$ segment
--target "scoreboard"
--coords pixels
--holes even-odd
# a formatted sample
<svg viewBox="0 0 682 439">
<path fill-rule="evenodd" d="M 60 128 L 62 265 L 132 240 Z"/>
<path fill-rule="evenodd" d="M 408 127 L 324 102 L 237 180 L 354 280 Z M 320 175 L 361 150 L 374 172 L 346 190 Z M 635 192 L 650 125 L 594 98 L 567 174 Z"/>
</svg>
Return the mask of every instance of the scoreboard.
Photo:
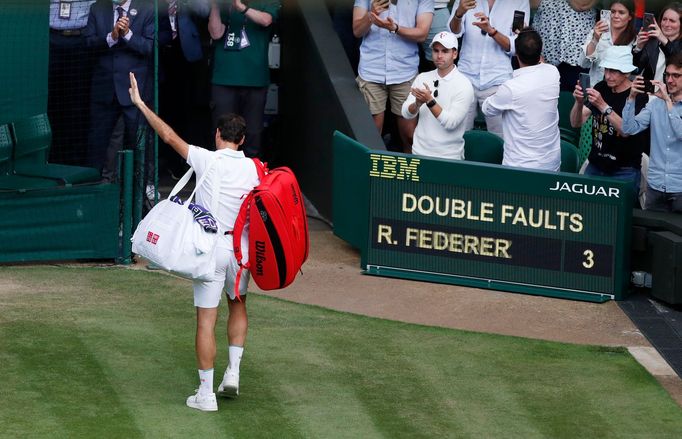
<svg viewBox="0 0 682 439">
<path fill-rule="evenodd" d="M 623 297 L 629 286 L 629 248 L 633 199 L 631 185 L 614 179 L 587 177 L 573 174 L 532 171 L 472 162 L 441 160 L 389 152 L 376 153 L 367 150 L 368 208 L 366 247 L 362 252 L 362 264 L 367 274 L 438 282 L 599 302 Z"/>
</svg>

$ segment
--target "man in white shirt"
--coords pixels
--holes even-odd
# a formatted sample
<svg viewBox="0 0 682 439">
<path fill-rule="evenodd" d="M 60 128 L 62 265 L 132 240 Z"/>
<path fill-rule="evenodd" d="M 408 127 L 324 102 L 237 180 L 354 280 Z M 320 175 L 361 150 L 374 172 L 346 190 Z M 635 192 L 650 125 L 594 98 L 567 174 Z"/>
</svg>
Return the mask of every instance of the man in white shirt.
<svg viewBox="0 0 682 439">
<path fill-rule="evenodd" d="M 188 144 L 181 138 L 142 101 L 134 74 L 130 73 L 130 99 L 165 143 L 170 146 L 192 166 L 199 180 L 204 173 L 209 173 L 205 183 L 197 191 L 197 203 L 203 206 L 218 205 L 217 210 L 213 214 L 218 224 L 219 239 L 216 250 L 216 267 L 215 278 L 211 281 L 193 281 L 194 299 L 197 314 L 196 351 L 200 384 L 196 394 L 187 398 L 186 406 L 203 411 L 217 411 L 218 407 L 213 387 L 214 364 L 216 353 L 215 326 L 218 315 L 218 307 L 224 289 L 227 297 L 229 313 L 227 324 L 228 348 L 228 367 L 218 388 L 218 395 L 235 396 L 239 394 L 239 369 L 247 333 L 248 321 L 245 300 L 250 275 L 247 270 L 237 277 L 239 268 L 233 252 L 232 235 L 224 233 L 233 227 L 244 197 L 260 182 L 255 164 L 240 148 L 244 142 L 247 125 L 241 116 L 230 114 L 220 117 L 215 135 L 216 151 L 211 151 Z M 218 203 L 212 203 L 214 175 L 218 175 Z M 243 251 L 249 249 L 247 231 L 242 236 L 241 247 Z M 236 297 L 235 285 L 238 281 L 241 300 Z"/>
<path fill-rule="evenodd" d="M 519 34 L 515 42 L 516 55 L 521 68 L 515 71 L 512 78 L 500 86 L 496 93 L 483 102 L 482 112 L 487 116 L 502 116 L 504 136 L 504 154 L 503 165 L 517 167 L 554 171 L 559 171 L 561 158 L 558 104 L 560 89 L 560 76 L 558 70 L 553 65 L 541 63 L 542 41 L 540 35 L 532 28 L 525 28 Z"/>
<path fill-rule="evenodd" d="M 450 18 L 450 28 L 458 38 L 462 37 L 462 54 L 458 63 L 458 70 L 472 82 L 476 99 L 469 109 L 465 125 L 465 131 L 473 128 L 478 109 L 486 98 L 495 93 L 500 84 L 512 77 L 511 58 L 514 54 L 514 40 L 516 35 L 511 28 L 515 10 L 525 13 L 524 25 L 528 22 L 530 15 L 529 0 L 456 0 Z M 488 131 L 503 137 L 502 122 L 500 117 L 486 116 L 486 125 Z"/>
<path fill-rule="evenodd" d="M 431 44 L 433 61 L 437 69 L 418 75 L 412 86 L 411 93 L 402 105 L 402 116 L 407 119 L 419 117 L 413 140 L 412 149 L 413 154 L 459 160 L 464 159 L 464 121 L 469 107 L 474 100 L 473 87 L 467 78 L 458 71 L 454 63 L 458 55 L 458 44 L 456 36 L 449 32 L 439 32 L 434 38 Z"/>
</svg>

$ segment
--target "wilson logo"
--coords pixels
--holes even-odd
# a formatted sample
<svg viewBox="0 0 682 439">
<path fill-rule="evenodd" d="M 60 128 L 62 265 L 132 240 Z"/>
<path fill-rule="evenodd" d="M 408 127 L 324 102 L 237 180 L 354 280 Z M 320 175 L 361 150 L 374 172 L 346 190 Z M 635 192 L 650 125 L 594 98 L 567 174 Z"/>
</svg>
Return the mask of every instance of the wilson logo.
<svg viewBox="0 0 682 439">
<path fill-rule="evenodd" d="M 266 259 L 265 255 L 266 247 L 265 242 L 261 241 L 256 241 L 255 245 L 256 249 L 256 275 L 263 276 L 263 263 Z"/>
</svg>

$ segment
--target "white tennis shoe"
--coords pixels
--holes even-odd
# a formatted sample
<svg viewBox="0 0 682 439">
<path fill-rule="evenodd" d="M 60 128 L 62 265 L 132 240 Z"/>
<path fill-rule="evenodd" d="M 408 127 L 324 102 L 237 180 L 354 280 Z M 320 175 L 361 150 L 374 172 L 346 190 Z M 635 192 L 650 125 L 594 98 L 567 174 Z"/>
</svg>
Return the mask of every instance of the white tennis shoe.
<svg viewBox="0 0 682 439">
<path fill-rule="evenodd" d="M 217 411 L 218 409 L 216 397 L 216 393 L 201 394 L 198 389 L 195 395 L 190 396 L 187 398 L 186 405 L 191 408 L 197 409 L 203 411 Z"/>
<path fill-rule="evenodd" d="M 239 395 L 239 372 L 233 372 L 228 368 L 225 373 L 222 381 L 218 388 L 217 395 L 225 397 L 234 397 Z"/>
</svg>

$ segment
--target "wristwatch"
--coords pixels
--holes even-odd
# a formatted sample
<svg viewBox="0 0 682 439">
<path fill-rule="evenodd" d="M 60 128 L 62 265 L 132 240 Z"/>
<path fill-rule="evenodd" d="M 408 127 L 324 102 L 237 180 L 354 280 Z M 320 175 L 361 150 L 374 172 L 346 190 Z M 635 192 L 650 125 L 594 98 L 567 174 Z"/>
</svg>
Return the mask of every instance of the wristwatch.
<svg viewBox="0 0 682 439">
<path fill-rule="evenodd" d="M 392 34 L 397 34 L 397 33 L 399 29 L 399 25 L 396 21 L 395 24 L 396 26 L 394 30 L 392 30 L 388 31 Z"/>
<path fill-rule="evenodd" d="M 610 115 L 613 111 L 613 108 L 611 106 L 607 106 L 602 113 L 603 114 L 606 116 Z"/>
<path fill-rule="evenodd" d="M 435 99 L 431 99 L 430 101 L 426 103 L 426 106 L 429 108 L 431 108 L 437 104 L 436 100 Z"/>
</svg>

